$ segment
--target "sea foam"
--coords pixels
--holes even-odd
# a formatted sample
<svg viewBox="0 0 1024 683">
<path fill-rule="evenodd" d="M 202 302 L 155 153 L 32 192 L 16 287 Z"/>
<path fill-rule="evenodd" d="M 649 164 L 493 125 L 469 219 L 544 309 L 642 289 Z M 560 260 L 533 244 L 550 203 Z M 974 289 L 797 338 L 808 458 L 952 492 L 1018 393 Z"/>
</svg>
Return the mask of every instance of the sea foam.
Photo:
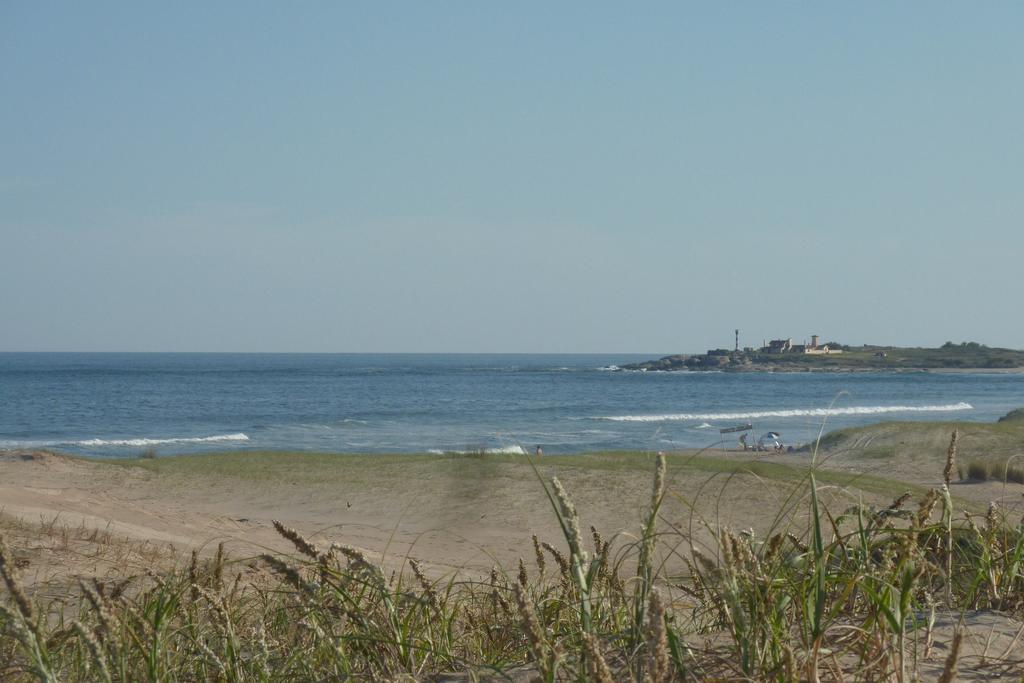
<svg viewBox="0 0 1024 683">
<path fill-rule="evenodd" d="M 965 401 L 953 404 L 913 406 L 869 406 L 753 411 L 748 412 L 696 413 L 608 416 L 593 418 L 596 419 L 623 422 L 654 422 L 687 421 L 734 420 L 774 417 L 782 418 L 793 417 L 821 417 L 851 415 L 869 415 L 891 413 L 950 412 L 972 410 L 973 406 Z"/>
<path fill-rule="evenodd" d="M 503 454 L 526 455 L 526 450 L 516 444 L 511 446 L 507 446 L 491 448 L 487 448 L 480 450 L 462 450 L 440 449 L 428 449 L 427 452 L 431 454 L 473 454 L 482 452 L 485 454 Z"/>
<path fill-rule="evenodd" d="M 136 447 L 153 446 L 169 444 L 206 443 L 248 441 L 250 437 L 243 433 L 233 433 L 235 434 L 218 435 L 203 437 L 154 438 L 112 439 L 90 439 L 78 441 L 61 442 L 65 444 L 90 447 L 113 446 L 132 446 Z"/>
</svg>

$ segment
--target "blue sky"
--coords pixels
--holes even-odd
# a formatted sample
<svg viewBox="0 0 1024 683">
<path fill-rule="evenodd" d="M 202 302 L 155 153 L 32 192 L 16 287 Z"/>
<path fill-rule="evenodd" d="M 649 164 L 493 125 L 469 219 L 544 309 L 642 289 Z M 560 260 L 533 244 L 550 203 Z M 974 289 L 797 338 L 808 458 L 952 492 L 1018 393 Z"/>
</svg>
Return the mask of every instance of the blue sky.
<svg viewBox="0 0 1024 683">
<path fill-rule="evenodd" d="M 844 342 L 937 345 L 950 338 L 1024 349 L 1024 320 L 1018 315 L 1024 251 L 1024 52 L 1019 39 L 1024 6 L 1014 3 L 664 3 L 637 7 L 589 3 L 316 3 L 97 4 L 6 2 L 0 6 L 0 350 L 680 352 L 730 344 L 735 326 L 751 345 L 766 337 L 821 335 Z"/>
</svg>

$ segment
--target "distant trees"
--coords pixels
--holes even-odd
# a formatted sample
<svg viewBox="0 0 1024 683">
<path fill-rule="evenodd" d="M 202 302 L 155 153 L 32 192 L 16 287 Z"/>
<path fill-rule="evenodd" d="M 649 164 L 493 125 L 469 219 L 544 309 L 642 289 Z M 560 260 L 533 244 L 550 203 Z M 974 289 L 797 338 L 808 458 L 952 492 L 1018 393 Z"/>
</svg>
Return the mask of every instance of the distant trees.
<svg viewBox="0 0 1024 683">
<path fill-rule="evenodd" d="M 948 341 L 943 344 L 941 348 L 947 350 L 978 350 L 987 349 L 987 346 L 973 341 L 969 342 L 961 342 L 959 345 L 951 341 Z"/>
</svg>

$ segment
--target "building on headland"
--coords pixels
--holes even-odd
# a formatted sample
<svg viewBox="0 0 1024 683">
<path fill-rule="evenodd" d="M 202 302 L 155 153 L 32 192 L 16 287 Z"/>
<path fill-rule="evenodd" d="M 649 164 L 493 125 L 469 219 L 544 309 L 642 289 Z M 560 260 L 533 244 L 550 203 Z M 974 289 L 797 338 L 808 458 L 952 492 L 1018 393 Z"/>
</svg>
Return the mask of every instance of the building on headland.
<svg viewBox="0 0 1024 683">
<path fill-rule="evenodd" d="M 772 340 L 763 346 L 761 351 L 765 353 L 775 354 L 794 353 L 798 353 L 814 355 L 826 355 L 841 354 L 843 349 L 832 348 L 827 344 L 820 344 L 820 336 L 816 334 L 811 336 L 811 344 L 794 345 L 791 338 Z"/>
<path fill-rule="evenodd" d="M 763 352 L 772 353 L 786 353 L 792 351 L 793 346 L 792 339 L 778 339 L 776 340 L 771 340 L 762 350 Z"/>
<path fill-rule="evenodd" d="M 844 350 L 836 348 L 830 348 L 829 344 L 820 345 L 819 342 L 820 336 L 815 334 L 811 336 L 811 344 L 802 350 L 806 354 L 828 355 L 841 354 Z"/>
</svg>

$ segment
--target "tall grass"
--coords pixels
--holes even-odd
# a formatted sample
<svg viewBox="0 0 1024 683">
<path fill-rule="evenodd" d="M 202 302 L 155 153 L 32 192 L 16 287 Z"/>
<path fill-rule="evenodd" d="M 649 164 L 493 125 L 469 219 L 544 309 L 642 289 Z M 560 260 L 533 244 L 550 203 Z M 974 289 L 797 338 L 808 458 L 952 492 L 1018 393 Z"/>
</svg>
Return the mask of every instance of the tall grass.
<svg viewBox="0 0 1024 683">
<path fill-rule="evenodd" d="M 605 539 L 591 527 L 589 543 L 569 490 L 556 480 L 543 482 L 563 534 L 557 543 L 533 538 L 534 558 L 480 577 L 432 576 L 413 559 L 389 574 L 357 549 L 334 542 L 324 548 L 278 522 L 275 527 L 295 548 L 294 554 L 230 560 L 222 553 L 165 575 L 151 573 L 120 584 L 83 580 L 72 606 L 31 597 L 22 586 L 8 548 L 0 548 L 0 567 L 5 597 L 0 609 L 0 679 L 16 681 L 250 681 L 426 679 L 439 672 L 525 673 L 545 681 L 806 680 L 916 680 L 922 656 L 917 640 L 931 644 L 935 610 L 997 609 L 1024 614 L 1024 528 L 994 504 L 983 520 L 956 509 L 947 484 L 913 502 L 907 493 L 881 509 L 860 503 L 839 511 L 824 505 L 814 469 L 808 472 L 802 495 L 789 498 L 765 535 L 695 523 L 716 540 L 703 550 L 693 534 L 660 513 L 666 492 L 665 458 L 656 458 L 651 499 L 645 503 L 642 526 L 634 540 Z M 958 636 L 946 661 L 945 681 L 954 677 L 961 642 Z M 947 461 L 946 480 L 955 467 L 955 437 Z"/>
<path fill-rule="evenodd" d="M 1005 483 L 1010 482 L 1024 485 L 1024 466 L 1012 465 L 1010 461 L 1003 463 L 974 460 L 967 463 L 966 470 L 960 468 L 959 475 L 962 480 L 980 482 L 992 480 Z"/>
</svg>

